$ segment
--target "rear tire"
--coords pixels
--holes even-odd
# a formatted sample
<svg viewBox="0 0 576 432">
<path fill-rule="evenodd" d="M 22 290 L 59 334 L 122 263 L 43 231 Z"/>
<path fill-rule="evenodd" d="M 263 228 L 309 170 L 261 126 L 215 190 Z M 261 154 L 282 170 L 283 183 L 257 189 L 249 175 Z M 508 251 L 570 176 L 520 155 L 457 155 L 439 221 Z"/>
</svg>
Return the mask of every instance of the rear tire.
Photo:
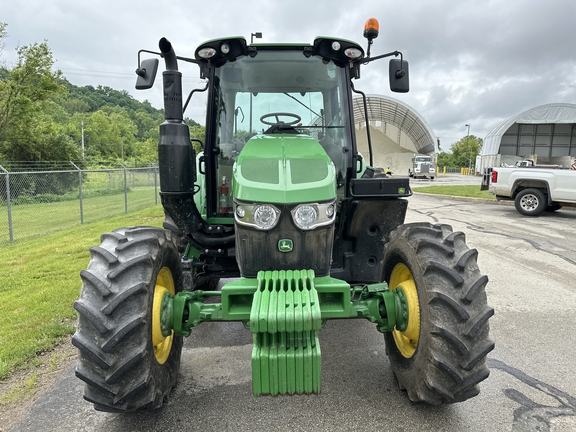
<svg viewBox="0 0 576 432">
<path fill-rule="evenodd" d="M 159 408 L 165 402 L 177 379 L 183 340 L 172 333 L 168 338 L 153 332 L 154 323 L 159 326 L 161 298 L 165 290 L 174 294 L 182 289 L 182 274 L 179 255 L 171 232 L 158 228 L 139 227 L 119 229 L 101 236 L 101 246 L 91 248 L 91 259 L 87 269 L 81 272 L 83 283 L 80 298 L 74 305 L 79 317 L 77 330 L 71 341 L 80 350 L 75 375 L 85 382 L 84 398 L 94 404 L 95 410 L 119 412 Z"/>
<path fill-rule="evenodd" d="M 541 190 L 533 188 L 528 188 L 519 192 L 515 198 L 515 207 L 520 214 L 528 216 L 536 216 L 543 212 L 547 205 L 547 200 L 545 194 Z"/>
<path fill-rule="evenodd" d="M 475 396 L 479 393 L 479 383 L 488 377 L 489 371 L 485 363 L 487 354 L 494 348 L 494 344 L 489 338 L 488 320 L 495 312 L 487 303 L 485 288 L 488 278 L 480 274 L 476 261 L 477 251 L 466 246 L 464 233 L 453 232 L 449 225 L 403 224 L 392 232 L 385 249 L 384 281 L 389 281 L 390 290 L 401 286 L 406 294 L 409 312 L 408 328 L 404 332 L 396 331 L 385 333 L 386 348 L 392 368 L 401 389 L 406 390 L 410 401 L 437 404 L 460 402 Z"/>
</svg>

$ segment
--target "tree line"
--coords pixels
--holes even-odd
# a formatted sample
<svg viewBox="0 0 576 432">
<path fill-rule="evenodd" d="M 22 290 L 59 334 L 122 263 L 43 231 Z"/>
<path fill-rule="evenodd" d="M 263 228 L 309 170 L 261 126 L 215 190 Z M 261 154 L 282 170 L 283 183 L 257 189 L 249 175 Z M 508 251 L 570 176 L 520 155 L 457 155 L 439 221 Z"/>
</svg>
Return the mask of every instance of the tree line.
<svg viewBox="0 0 576 432">
<path fill-rule="evenodd" d="M 125 90 L 116 90 L 106 86 L 76 86 L 70 83 L 59 70 L 54 70 L 54 58 L 46 41 L 17 48 L 17 61 L 11 69 L 4 64 L 0 65 L 0 160 L 8 164 L 12 161 L 117 161 L 128 160 L 145 163 L 157 161 L 158 126 L 163 120 L 163 110 L 156 109 L 148 101 L 142 102 L 136 100 Z M 185 119 L 191 130 L 191 137 L 204 141 L 204 127 L 190 119 Z M 0 22 L 0 60 L 2 56 L 3 41 L 7 34 L 7 24 Z M 84 138 L 84 154 L 82 154 L 82 134 Z"/>
<path fill-rule="evenodd" d="M 437 162 L 437 166 L 442 167 L 475 168 L 476 158 L 480 153 L 483 143 L 483 139 L 475 136 L 476 135 L 470 135 L 464 137 L 450 146 L 450 152 L 441 151 L 439 141 L 438 143 L 439 151 Z"/>
</svg>

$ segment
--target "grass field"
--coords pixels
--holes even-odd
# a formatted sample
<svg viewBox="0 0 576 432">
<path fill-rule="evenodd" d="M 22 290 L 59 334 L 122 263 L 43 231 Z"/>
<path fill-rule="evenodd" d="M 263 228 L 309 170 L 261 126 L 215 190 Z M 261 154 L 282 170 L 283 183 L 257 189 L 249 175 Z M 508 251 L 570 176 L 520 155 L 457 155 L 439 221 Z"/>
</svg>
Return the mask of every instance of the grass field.
<svg viewBox="0 0 576 432">
<path fill-rule="evenodd" d="M 161 226 L 164 219 L 162 207 L 158 205 L 140 211 L 110 218 L 104 221 L 89 223 L 38 238 L 20 241 L 0 246 L 0 379 L 4 378 L 13 370 L 34 365 L 39 353 L 50 350 L 64 338 L 74 332 L 76 316 L 72 303 L 78 299 L 81 285 L 79 272 L 88 265 L 90 247 L 100 245 L 100 234 L 120 227 L 138 225 Z M 102 197 L 99 210 L 106 218 L 110 197 Z M 61 222 L 53 220 L 55 216 L 37 215 L 52 224 Z"/>
<path fill-rule="evenodd" d="M 444 186 L 427 186 L 415 188 L 413 190 L 414 192 L 421 193 L 437 194 L 441 195 L 456 196 L 491 199 L 495 200 L 495 196 L 488 193 L 488 191 L 481 191 L 478 185 L 448 185 Z"/>
</svg>

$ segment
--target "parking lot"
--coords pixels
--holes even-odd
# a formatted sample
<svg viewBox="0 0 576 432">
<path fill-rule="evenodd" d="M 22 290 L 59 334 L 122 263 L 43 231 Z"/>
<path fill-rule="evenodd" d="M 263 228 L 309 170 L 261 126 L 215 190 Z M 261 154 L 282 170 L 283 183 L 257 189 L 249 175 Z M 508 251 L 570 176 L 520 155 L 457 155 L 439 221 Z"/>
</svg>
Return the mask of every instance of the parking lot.
<svg viewBox="0 0 576 432">
<path fill-rule="evenodd" d="M 492 375 L 481 384 L 481 395 L 464 403 L 437 407 L 411 403 L 397 385 L 389 367 L 382 336 L 371 323 L 359 320 L 331 321 L 319 332 L 322 351 L 322 395 L 309 396 L 253 398 L 250 374 L 251 334 L 240 324 L 200 324 L 185 341 L 180 382 L 167 406 L 157 412 L 122 415 L 96 412 L 82 397 L 82 383 L 73 376 L 73 366 L 65 371 L 61 380 L 39 399 L 13 431 L 73 430 L 94 431 L 171 431 L 182 430 L 261 431 L 379 430 L 388 431 L 576 431 L 576 381 L 574 351 L 576 341 L 576 211 L 563 210 L 535 218 L 523 217 L 511 206 L 464 201 L 415 193 L 410 199 L 407 222 L 446 223 L 465 233 L 469 247 L 479 249 L 478 261 L 481 271 L 489 276 L 488 302 L 496 311 L 490 321 L 491 335 L 497 347 L 487 356 Z M 445 180 L 424 181 L 416 183 L 443 184 L 462 180 L 449 175 Z"/>
</svg>

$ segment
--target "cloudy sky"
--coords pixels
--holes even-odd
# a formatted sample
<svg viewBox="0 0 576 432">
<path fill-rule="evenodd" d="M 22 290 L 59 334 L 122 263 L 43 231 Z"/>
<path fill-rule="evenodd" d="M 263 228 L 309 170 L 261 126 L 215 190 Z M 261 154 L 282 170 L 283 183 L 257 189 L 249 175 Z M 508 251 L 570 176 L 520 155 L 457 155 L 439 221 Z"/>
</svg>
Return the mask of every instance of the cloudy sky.
<svg viewBox="0 0 576 432">
<path fill-rule="evenodd" d="M 312 42 L 315 36 L 337 36 L 365 44 L 362 34 L 365 21 L 372 16 L 380 21 L 380 34 L 372 47 L 372 56 L 399 49 L 410 63 L 411 91 L 407 94 L 394 94 L 389 91 L 387 80 L 387 59 L 364 66 L 356 87 L 366 93 L 387 95 L 403 101 L 421 114 L 441 141 L 443 151 L 467 134 L 466 124 L 470 124 L 470 134 L 483 138 L 501 121 L 535 106 L 557 102 L 576 103 L 576 0 L 416 0 L 394 1 L 294 0 L 290 2 L 271 0 L 202 1 L 100 0 L 90 2 L 81 0 L 23 0 L 4 2 L 0 8 L 0 21 L 8 24 L 8 33 L 0 60 L 13 65 L 16 47 L 46 40 L 56 60 L 55 66 L 75 85 L 101 85 L 128 91 L 139 100 L 149 100 L 155 107 L 162 108 L 159 80 L 151 91 L 134 91 L 138 49 L 156 50 L 160 37 L 166 37 L 174 44 L 177 55 L 192 57 L 196 46 L 207 39 L 241 35 L 249 41 L 252 32 L 263 32 L 261 42 Z M 197 65 L 180 66 L 185 78 L 185 92 L 201 85 Z M 186 115 L 203 124 L 204 104 L 198 103 L 187 110 Z"/>
</svg>

